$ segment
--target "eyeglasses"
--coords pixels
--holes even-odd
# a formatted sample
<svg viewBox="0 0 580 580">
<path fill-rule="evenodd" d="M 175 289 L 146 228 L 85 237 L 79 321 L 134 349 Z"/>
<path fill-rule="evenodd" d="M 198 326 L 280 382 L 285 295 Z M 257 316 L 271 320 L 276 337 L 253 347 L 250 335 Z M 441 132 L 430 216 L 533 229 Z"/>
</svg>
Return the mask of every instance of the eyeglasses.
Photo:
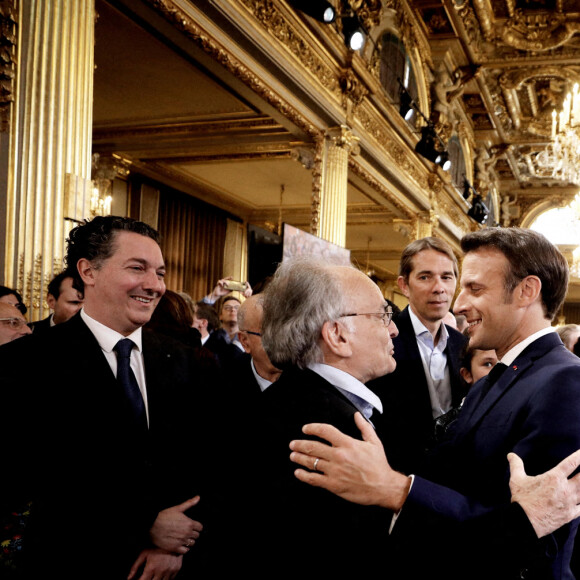
<svg viewBox="0 0 580 580">
<path fill-rule="evenodd" d="M 237 306 L 231 305 L 225 305 L 227 306 L 223 306 L 223 310 L 230 311 L 236 310 L 237 311 L 240 307 L 240 305 L 235 305 Z"/>
<path fill-rule="evenodd" d="M 385 306 L 384 312 L 362 313 L 348 313 L 339 316 L 342 317 L 365 316 L 375 316 L 380 317 L 384 325 L 388 326 L 391 322 L 393 315 L 392 306 Z"/>
<path fill-rule="evenodd" d="M 260 337 L 262 336 L 261 333 L 247 330 L 239 330 L 239 332 L 243 332 L 248 334 Z"/>
<path fill-rule="evenodd" d="M 17 318 L 0 318 L 0 322 L 2 322 L 9 326 L 12 329 L 19 329 L 26 325 L 27 323 L 25 320 Z"/>
</svg>

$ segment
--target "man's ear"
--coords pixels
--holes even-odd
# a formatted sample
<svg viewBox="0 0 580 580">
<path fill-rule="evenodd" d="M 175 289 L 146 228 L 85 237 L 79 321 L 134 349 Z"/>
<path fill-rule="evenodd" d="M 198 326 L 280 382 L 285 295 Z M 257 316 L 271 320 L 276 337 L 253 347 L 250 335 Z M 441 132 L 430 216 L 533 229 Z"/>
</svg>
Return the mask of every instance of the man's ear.
<svg viewBox="0 0 580 580">
<path fill-rule="evenodd" d="M 409 291 L 407 282 L 404 278 L 403 276 L 399 276 L 397 280 L 397 285 L 398 283 L 399 288 L 404 295 L 405 297 L 409 298 Z"/>
<path fill-rule="evenodd" d="M 541 290 L 542 284 L 539 277 L 532 275 L 527 276 L 521 281 L 516 290 L 517 294 L 516 297 L 527 305 L 531 304 L 537 300 L 541 300 Z"/>
<path fill-rule="evenodd" d="M 460 370 L 460 374 L 461 376 L 468 385 L 471 385 L 473 382 L 473 377 L 471 373 L 467 368 L 461 366 Z"/>
<path fill-rule="evenodd" d="M 247 333 L 243 332 L 239 332 L 238 334 L 238 338 L 244 349 L 246 353 L 250 354 L 249 341 Z"/>
<path fill-rule="evenodd" d="M 85 258 L 81 258 L 77 264 L 77 268 L 80 276 L 83 282 L 85 287 L 90 286 L 94 286 L 95 282 L 94 274 L 95 270 L 90 261 Z"/>
<path fill-rule="evenodd" d="M 345 326 L 337 321 L 333 322 L 326 321 L 322 328 L 322 339 L 325 346 L 332 354 L 341 358 L 352 356 L 352 348 L 350 343 L 350 339 L 348 331 Z"/>
<path fill-rule="evenodd" d="M 47 294 L 47 305 L 48 305 L 50 309 L 54 310 L 55 304 L 56 304 L 56 300 L 54 296 L 51 294 Z"/>
</svg>

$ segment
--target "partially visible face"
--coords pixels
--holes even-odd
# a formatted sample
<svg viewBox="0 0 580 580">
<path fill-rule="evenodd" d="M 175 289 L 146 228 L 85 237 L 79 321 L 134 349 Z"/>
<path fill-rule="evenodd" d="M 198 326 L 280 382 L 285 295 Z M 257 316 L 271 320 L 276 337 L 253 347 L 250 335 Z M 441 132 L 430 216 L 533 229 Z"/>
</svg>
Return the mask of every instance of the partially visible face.
<svg viewBox="0 0 580 580">
<path fill-rule="evenodd" d="M 565 344 L 566 348 L 572 352 L 574 352 L 574 347 L 578 341 L 578 340 L 580 336 L 580 330 L 571 332 L 569 333 L 568 338 Z"/>
<path fill-rule="evenodd" d="M 271 362 L 263 347 L 261 336 L 256 335 L 261 334 L 263 311 L 261 306 L 255 303 L 252 297 L 245 301 L 242 307 L 245 309 L 244 316 L 244 323 L 243 328 L 240 328 L 240 341 L 246 352 L 250 354 L 258 371 L 262 369 L 270 373 L 280 372 Z"/>
<path fill-rule="evenodd" d="M 19 308 L 18 307 L 20 303 L 16 295 L 12 294 L 8 294 L 1 297 L 0 298 L 0 303 L 3 303 L 11 305 L 17 308 Z"/>
<path fill-rule="evenodd" d="M 449 311 L 456 287 L 457 281 L 455 274 L 453 261 L 441 252 L 431 249 L 426 249 L 416 254 L 412 259 L 413 268 L 407 280 L 400 276 L 398 280 L 399 288 L 408 299 L 413 311 L 425 326 L 441 321 Z"/>
<path fill-rule="evenodd" d="M 474 349 L 470 365 L 470 369 L 461 369 L 462 375 L 468 384 L 473 384 L 488 374 L 498 361 L 498 360 L 495 350 L 486 350 Z M 467 371 L 466 373 L 462 372 Z"/>
<path fill-rule="evenodd" d="M 508 261 L 499 250 L 482 248 L 466 254 L 463 261 L 461 280 L 462 289 L 455 303 L 455 312 L 466 316 L 468 326 L 467 331 L 470 341 L 470 347 L 482 350 L 495 350 L 499 358 L 522 339 L 518 330 L 522 314 L 513 304 L 513 295 L 517 290 L 517 286 L 509 297 L 505 293 L 505 274 L 508 270 Z"/>
<path fill-rule="evenodd" d="M 352 355 L 351 368 L 355 377 L 364 383 L 370 380 L 394 371 L 396 364 L 392 339 L 398 335 L 398 329 L 392 320 L 387 327 L 379 316 L 366 316 L 348 317 L 353 330 L 350 334 L 353 351 Z M 386 302 L 380 290 L 376 284 L 360 271 L 349 272 L 345 287 L 345 294 L 350 297 L 348 309 L 353 313 L 379 313 L 384 312 Z"/>
<path fill-rule="evenodd" d="M 220 313 L 220 321 L 225 324 L 230 323 L 237 323 L 237 312 L 241 305 L 240 302 L 234 299 L 230 299 L 222 305 Z"/>
<path fill-rule="evenodd" d="M 166 288 L 164 283 L 165 269 L 164 261 L 159 245 L 151 238 L 132 232 L 121 231 L 116 234 L 114 242 L 114 253 L 97 268 L 91 265 L 86 271 L 81 267 L 81 274 L 85 287 L 85 298 L 84 307 L 87 314 L 103 324 L 126 336 L 149 321 Z"/>
<path fill-rule="evenodd" d="M 80 310 L 83 304 L 83 295 L 74 288 L 72 284 L 73 282 L 72 278 L 65 278 L 61 284 L 59 297 L 56 300 L 53 295 L 48 295 L 47 302 L 50 308 L 54 311 L 53 320 L 55 324 L 59 324 L 68 320 Z"/>
<path fill-rule="evenodd" d="M 20 311 L 13 305 L 3 301 L 0 301 L 0 319 L 10 319 L 8 320 L 0 320 L 0 345 L 5 344 L 28 334 L 31 334 L 31 330 L 28 326 L 26 320 Z"/>
</svg>

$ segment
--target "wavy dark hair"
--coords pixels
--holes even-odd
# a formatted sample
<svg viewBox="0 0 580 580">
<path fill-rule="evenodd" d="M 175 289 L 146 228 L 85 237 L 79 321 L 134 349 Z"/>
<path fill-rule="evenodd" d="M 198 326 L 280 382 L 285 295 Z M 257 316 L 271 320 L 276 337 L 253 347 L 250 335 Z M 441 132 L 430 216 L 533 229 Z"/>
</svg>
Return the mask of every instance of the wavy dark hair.
<svg viewBox="0 0 580 580">
<path fill-rule="evenodd" d="M 77 265 L 80 259 L 87 259 L 98 269 L 115 251 L 115 240 L 118 233 L 122 231 L 136 233 L 150 238 L 159 243 L 159 233 L 146 223 L 131 218 L 116 216 L 98 216 L 72 229 L 67 240 L 67 253 L 65 259 L 66 273 L 73 278 L 73 286 L 80 291 L 84 291 L 84 285 L 77 269 Z"/>
</svg>

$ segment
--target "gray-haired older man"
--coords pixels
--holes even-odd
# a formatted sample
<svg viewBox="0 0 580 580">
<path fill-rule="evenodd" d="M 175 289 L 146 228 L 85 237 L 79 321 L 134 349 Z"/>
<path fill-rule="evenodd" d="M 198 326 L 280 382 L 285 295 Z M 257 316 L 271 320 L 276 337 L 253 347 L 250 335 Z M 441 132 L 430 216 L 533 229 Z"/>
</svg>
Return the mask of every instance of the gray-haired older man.
<svg viewBox="0 0 580 580">
<path fill-rule="evenodd" d="M 375 553 L 375 549 L 387 535 L 390 518 L 375 508 L 356 505 L 298 482 L 293 475 L 287 452 L 290 441 L 301 434 L 302 424 L 315 420 L 328 422 L 355 436 L 360 435 L 353 419 L 358 410 L 372 423 L 380 421 L 381 401 L 363 383 L 394 370 L 392 338 L 397 334 L 388 306 L 378 287 L 366 275 L 352 267 L 338 266 L 311 257 L 291 259 L 282 263 L 264 293 L 264 314 L 262 326 L 262 342 L 271 362 L 284 372 L 263 394 L 263 438 L 266 442 L 260 452 L 264 460 L 259 475 L 263 497 L 256 507 L 258 528 L 256 544 L 261 553 L 269 553 L 274 561 L 284 561 L 285 571 L 290 572 L 288 554 L 299 550 L 301 555 L 295 572 L 329 576 L 360 572 L 361 565 Z"/>
</svg>

